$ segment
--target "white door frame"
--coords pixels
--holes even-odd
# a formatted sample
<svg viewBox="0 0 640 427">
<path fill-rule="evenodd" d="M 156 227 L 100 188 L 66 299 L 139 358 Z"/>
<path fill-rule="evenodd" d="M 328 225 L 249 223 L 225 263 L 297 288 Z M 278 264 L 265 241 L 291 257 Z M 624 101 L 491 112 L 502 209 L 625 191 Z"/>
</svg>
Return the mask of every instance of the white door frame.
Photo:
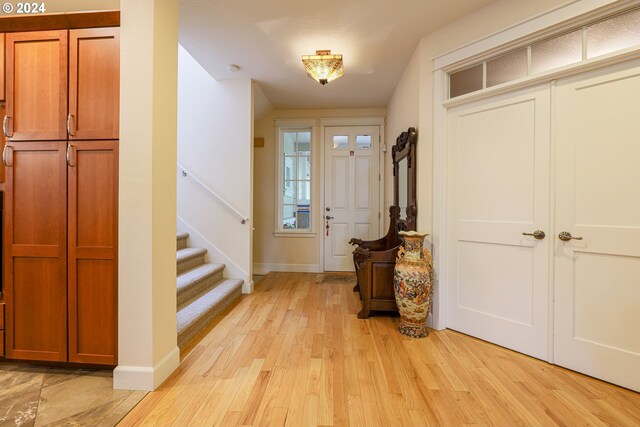
<svg viewBox="0 0 640 427">
<path fill-rule="evenodd" d="M 433 258 L 435 278 L 435 288 L 433 300 L 432 325 L 434 329 L 441 330 L 447 327 L 446 299 L 448 282 L 446 277 L 447 229 L 447 181 L 446 128 L 448 108 L 465 103 L 545 82 L 551 82 L 560 78 L 582 73 L 640 57 L 640 49 L 628 49 L 569 67 L 500 85 L 451 100 L 447 100 L 447 71 L 462 63 L 474 60 L 484 55 L 494 55 L 521 45 L 525 45 L 540 34 L 577 26 L 582 23 L 606 16 L 628 7 L 633 1 L 597 0 L 582 0 L 563 5 L 494 34 L 434 58 L 433 65 L 433 234 Z M 554 289 L 554 284 L 552 279 L 550 285 L 550 298 Z M 427 128 L 432 125 L 420 123 L 420 128 Z M 555 142 L 552 136 L 551 149 L 553 153 Z M 552 86 L 552 117 L 554 90 Z M 551 156 L 551 171 L 555 167 Z M 553 347 L 550 346 L 550 359 L 553 354 Z M 554 324 L 550 318 L 550 328 Z"/>
<path fill-rule="evenodd" d="M 319 148 L 320 164 L 319 169 L 320 173 L 319 180 L 319 203 L 317 207 L 316 214 L 320 220 L 319 230 L 318 249 L 320 257 L 319 263 L 321 272 L 325 272 L 324 248 L 325 240 L 324 235 L 325 231 L 323 219 L 325 214 L 325 131 L 326 127 L 335 126 L 379 126 L 380 143 L 379 146 L 379 171 L 380 175 L 379 186 L 379 210 L 381 217 L 379 224 L 379 230 L 380 238 L 384 233 L 384 187 L 385 178 L 384 161 L 384 155 L 386 151 L 385 138 L 385 117 L 354 117 L 352 118 L 326 118 L 320 119 L 320 129 Z"/>
</svg>

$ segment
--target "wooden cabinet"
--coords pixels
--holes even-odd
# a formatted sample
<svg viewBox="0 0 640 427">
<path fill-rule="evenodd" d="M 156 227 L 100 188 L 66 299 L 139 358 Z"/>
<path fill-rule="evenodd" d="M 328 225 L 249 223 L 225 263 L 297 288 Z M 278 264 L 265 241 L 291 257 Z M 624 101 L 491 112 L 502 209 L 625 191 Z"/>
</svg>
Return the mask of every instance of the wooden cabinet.
<svg viewBox="0 0 640 427">
<path fill-rule="evenodd" d="M 93 29 L 70 30 L 69 35 L 69 139 L 81 140 L 98 139 L 117 139 L 119 135 L 119 28 L 101 28 Z"/>
<path fill-rule="evenodd" d="M 5 56 L 4 52 L 5 48 L 5 35 L 3 32 L 0 36 L 0 101 L 5 101 L 5 64 L 4 60 Z M 1 115 L 4 117 L 4 114 Z"/>
<path fill-rule="evenodd" d="M 5 352 L 4 349 L 5 338 L 4 327 L 4 321 L 5 305 L 4 303 L 0 303 L 0 357 L 4 357 Z"/>
<path fill-rule="evenodd" d="M 117 199 L 118 141 L 82 141 L 72 143 L 68 173 L 68 213 L 69 317 L 69 361 L 112 365 L 116 364 L 117 328 L 117 294 L 116 290 L 117 264 Z"/>
<path fill-rule="evenodd" d="M 5 259 L 6 358 L 113 365 L 117 364 L 117 235 L 119 88 L 119 28 L 90 29 L 15 33 L 7 34 L 6 48 L 7 78 L 6 126 L 7 132 L 4 232 Z"/>
<path fill-rule="evenodd" d="M 67 98 L 68 94 L 67 85 L 67 30 L 36 32 L 12 33 L 6 34 L 6 53 L 5 57 L 6 73 L 6 114 L 4 121 L 7 139 L 14 141 L 39 140 L 66 140 Z"/>
<path fill-rule="evenodd" d="M 3 161 L 0 161 L 0 184 L 4 183 L 5 181 L 5 166 Z M 4 149 L 6 142 L 6 140 L 3 132 L 0 132 L 0 145 L 1 149 Z M 4 117 L 5 116 L 5 112 L 6 110 L 4 105 L 0 105 L 0 117 Z"/>
<path fill-rule="evenodd" d="M 67 186 L 66 181 L 67 168 L 65 159 L 66 143 L 62 141 L 40 141 L 36 142 L 8 142 L 5 193 L 4 222 L 4 237 L 6 324 L 6 354 L 8 358 L 53 361 L 67 361 L 67 288 L 66 284 L 67 268 L 66 240 L 67 236 L 66 199 Z"/>
</svg>

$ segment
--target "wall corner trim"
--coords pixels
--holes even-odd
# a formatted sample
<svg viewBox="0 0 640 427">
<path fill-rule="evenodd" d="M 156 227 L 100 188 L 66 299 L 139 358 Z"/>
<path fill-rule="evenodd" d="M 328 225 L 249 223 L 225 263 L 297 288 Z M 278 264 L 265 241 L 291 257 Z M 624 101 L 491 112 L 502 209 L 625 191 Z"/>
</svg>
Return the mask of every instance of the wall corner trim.
<svg viewBox="0 0 640 427">
<path fill-rule="evenodd" d="M 113 373 L 113 388 L 115 389 L 152 391 L 159 387 L 180 364 L 180 349 L 176 346 L 160 360 L 157 364 L 152 367 L 142 366 L 117 366 Z"/>
</svg>

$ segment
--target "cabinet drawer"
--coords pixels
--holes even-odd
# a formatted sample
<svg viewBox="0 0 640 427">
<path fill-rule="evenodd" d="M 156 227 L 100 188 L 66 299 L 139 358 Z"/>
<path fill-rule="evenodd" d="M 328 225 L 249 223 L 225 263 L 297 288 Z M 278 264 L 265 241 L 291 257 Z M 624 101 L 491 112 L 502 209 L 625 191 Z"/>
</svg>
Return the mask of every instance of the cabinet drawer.
<svg viewBox="0 0 640 427">
<path fill-rule="evenodd" d="M 0 330 L 4 330 L 5 329 L 4 326 L 5 304 L 3 303 L 4 304 L 0 304 Z"/>
</svg>

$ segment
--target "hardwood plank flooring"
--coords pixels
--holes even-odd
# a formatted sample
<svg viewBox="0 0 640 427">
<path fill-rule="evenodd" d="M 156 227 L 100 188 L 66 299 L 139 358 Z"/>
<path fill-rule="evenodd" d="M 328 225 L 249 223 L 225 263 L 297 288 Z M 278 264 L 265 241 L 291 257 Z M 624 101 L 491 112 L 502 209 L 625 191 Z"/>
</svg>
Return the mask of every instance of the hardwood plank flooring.
<svg viewBox="0 0 640 427">
<path fill-rule="evenodd" d="M 353 284 L 339 280 L 316 283 L 316 274 L 271 273 L 258 283 L 254 294 L 245 296 L 183 350 L 181 367 L 156 391 L 151 393 L 122 420 L 121 426 L 156 425 L 263 426 L 545 426 L 640 426 L 640 394 L 558 367 L 450 330 L 434 331 L 425 339 L 411 339 L 396 332 L 397 318 L 382 316 L 361 320 L 356 319 L 359 302 L 356 294 L 351 291 Z"/>
</svg>

